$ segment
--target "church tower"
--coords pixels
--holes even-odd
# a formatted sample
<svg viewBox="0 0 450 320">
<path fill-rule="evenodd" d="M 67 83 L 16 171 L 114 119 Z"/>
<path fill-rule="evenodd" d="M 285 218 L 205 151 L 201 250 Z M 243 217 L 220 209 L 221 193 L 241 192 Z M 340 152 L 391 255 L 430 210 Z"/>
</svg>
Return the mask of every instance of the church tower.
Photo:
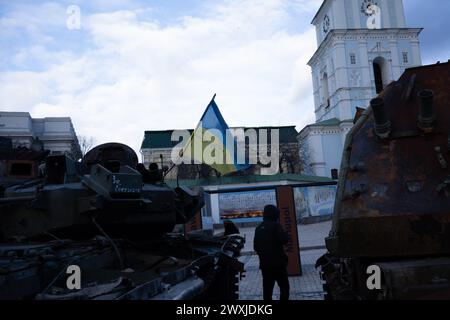
<svg viewBox="0 0 450 320">
<path fill-rule="evenodd" d="M 391 82 L 398 79 L 405 69 L 421 65 L 421 59 L 419 41 L 420 28 L 407 28 L 402 0 L 324 0 L 312 23 L 316 29 L 318 48 L 308 63 L 312 70 L 316 123 L 306 127 L 299 135 L 300 142 L 307 145 L 310 174 L 322 176 L 331 176 L 331 169 L 340 169 L 340 163 L 345 136 L 352 126 L 357 108 L 366 108 L 372 98 Z"/>
</svg>

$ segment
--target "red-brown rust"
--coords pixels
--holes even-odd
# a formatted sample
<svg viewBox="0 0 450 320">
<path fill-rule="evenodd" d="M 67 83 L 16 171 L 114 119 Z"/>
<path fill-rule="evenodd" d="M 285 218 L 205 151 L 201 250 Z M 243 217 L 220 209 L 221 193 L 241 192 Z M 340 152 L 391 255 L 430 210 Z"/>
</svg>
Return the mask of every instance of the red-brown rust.
<svg viewBox="0 0 450 320">
<path fill-rule="evenodd" d="M 450 130 L 450 63 L 408 69 L 398 81 L 389 85 L 382 94 L 387 119 L 391 122 L 391 131 L 388 139 L 381 139 L 375 134 L 373 113 L 369 110 L 369 116 L 361 118 L 355 128 L 349 135 L 347 143 L 351 148 L 350 152 L 344 155 L 340 188 L 344 189 L 336 203 L 332 234 L 327 241 L 328 247 L 332 254 L 349 257 L 382 257 L 450 254 L 450 185 L 446 186 L 445 182 L 450 176 L 450 154 L 448 145 Z M 424 89 L 433 90 L 436 118 L 432 130 L 424 130 L 419 127 L 419 117 L 422 103 L 417 94 Z"/>
</svg>

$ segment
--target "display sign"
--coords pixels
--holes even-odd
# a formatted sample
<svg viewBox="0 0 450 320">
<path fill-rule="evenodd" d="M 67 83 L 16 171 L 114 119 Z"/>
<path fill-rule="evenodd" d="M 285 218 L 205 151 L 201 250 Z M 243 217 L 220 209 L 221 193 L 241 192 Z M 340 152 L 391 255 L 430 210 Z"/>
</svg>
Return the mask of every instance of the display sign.
<svg viewBox="0 0 450 320">
<path fill-rule="evenodd" d="M 246 221 L 244 222 L 258 221 L 262 221 L 264 207 L 271 204 L 276 206 L 276 197 L 275 190 L 260 190 L 256 191 L 251 191 L 227 193 L 223 193 L 219 194 L 219 212 L 221 220 L 228 219 L 237 222 Z"/>
<path fill-rule="evenodd" d="M 290 186 L 281 186 L 276 189 L 277 206 L 280 211 L 280 223 L 289 236 L 289 242 L 285 247 L 285 251 L 288 257 L 288 266 L 287 270 L 289 276 L 301 276 L 302 272 L 298 234 L 297 222 L 293 194 L 293 188 Z"/>
<path fill-rule="evenodd" d="M 333 212 L 336 194 L 337 185 L 327 185 L 325 186 L 299 187 L 294 188 L 294 197 L 296 213 L 297 219 L 312 217 L 332 215 Z"/>
</svg>

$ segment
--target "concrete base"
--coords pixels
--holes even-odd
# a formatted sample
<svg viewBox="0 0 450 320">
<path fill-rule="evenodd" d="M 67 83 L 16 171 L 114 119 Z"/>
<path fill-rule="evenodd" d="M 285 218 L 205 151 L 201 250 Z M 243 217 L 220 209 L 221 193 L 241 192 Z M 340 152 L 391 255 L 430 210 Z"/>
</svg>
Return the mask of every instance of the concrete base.
<svg viewBox="0 0 450 320">
<path fill-rule="evenodd" d="M 328 215 L 326 216 L 321 216 L 309 217 L 301 218 L 299 224 L 303 225 L 307 225 L 312 224 L 319 223 L 332 220 L 332 215 Z"/>
</svg>

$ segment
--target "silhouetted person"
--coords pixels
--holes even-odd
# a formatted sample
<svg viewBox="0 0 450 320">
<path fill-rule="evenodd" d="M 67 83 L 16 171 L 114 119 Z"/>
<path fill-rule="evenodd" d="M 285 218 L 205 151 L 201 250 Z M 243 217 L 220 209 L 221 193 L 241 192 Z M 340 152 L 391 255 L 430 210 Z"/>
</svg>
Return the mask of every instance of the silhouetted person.
<svg viewBox="0 0 450 320">
<path fill-rule="evenodd" d="M 145 183 L 150 183 L 150 175 L 148 171 L 145 167 L 144 164 L 140 163 L 136 166 L 136 170 L 142 175 L 142 182 Z"/>
<path fill-rule="evenodd" d="M 234 223 L 230 220 L 224 220 L 224 236 L 232 235 L 236 234 L 240 234 L 240 232 L 239 230 Z"/>
<path fill-rule="evenodd" d="M 283 246 L 288 243 L 289 239 L 287 234 L 279 223 L 279 209 L 272 205 L 267 205 L 264 209 L 264 221 L 255 229 L 254 244 L 254 249 L 259 257 L 263 280 L 263 292 L 264 300 L 268 301 L 272 300 L 273 289 L 276 281 L 280 289 L 280 300 L 289 300 L 289 282 L 287 272 L 288 258 L 284 251 Z"/>
<path fill-rule="evenodd" d="M 161 181 L 162 181 L 162 175 L 160 171 L 157 163 L 150 163 L 149 168 L 149 176 L 150 182 L 148 182 L 154 184 Z"/>
</svg>

